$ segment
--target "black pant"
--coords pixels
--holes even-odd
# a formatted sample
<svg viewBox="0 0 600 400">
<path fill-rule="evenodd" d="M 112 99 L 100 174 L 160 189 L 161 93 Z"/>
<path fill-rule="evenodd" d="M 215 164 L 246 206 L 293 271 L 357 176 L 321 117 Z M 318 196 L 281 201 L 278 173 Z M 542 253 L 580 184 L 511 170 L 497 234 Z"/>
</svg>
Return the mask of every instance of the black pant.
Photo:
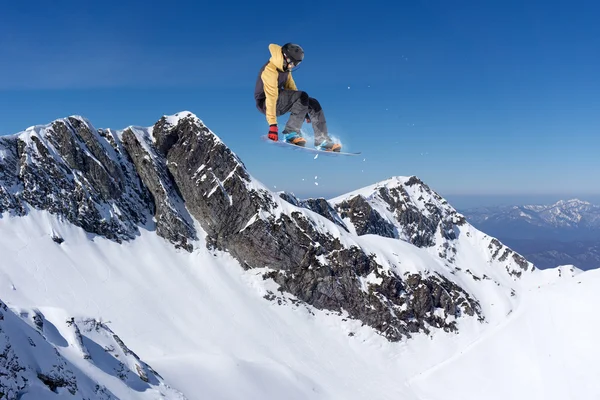
<svg viewBox="0 0 600 400">
<path fill-rule="evenodd" d="M 315 146 L 319 145 L 325 140 L 330 140 L 327 131 L 325 116 L 320 104 L 316 99 L 309 97 L 307 93 L 303 91 L 285 90 L 281 90 L 279 93 L 276 108 L 276 115 L 279 116 L 290 112 L 291 114 L 282 133 L 288 133 L 295 132 L 299 133 L 307 114 L 309 115 L 312 123 L 315 136 Z"/>
</svg>

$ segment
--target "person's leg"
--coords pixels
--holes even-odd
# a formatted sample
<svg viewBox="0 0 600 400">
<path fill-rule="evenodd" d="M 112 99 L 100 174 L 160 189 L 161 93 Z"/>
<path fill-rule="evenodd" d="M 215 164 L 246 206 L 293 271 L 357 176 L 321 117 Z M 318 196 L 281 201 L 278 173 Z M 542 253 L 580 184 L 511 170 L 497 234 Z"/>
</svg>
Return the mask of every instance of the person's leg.
<svg viewBox="0 0 600 400">
<path fill-rule="evenodd" d="M 315 135 L 314 138 L 314 146 L 322 150 L 338 152 L 341 151 L 341 144 L 332 141 L 328 134 L 327 126 L 324 113 L 320 104 L 315 98 L 309 98 L 309 114 Z"/>
<path fill-rule="evenodd" d="M 309 104 L 308 100 L 309 98 L 305 91 L 282 90 L 279 93 L 277 104 L 277 116 L 279 116 L 290 112 L 290 116 L 283 131 L 284 134 L 295 132 L 300 134 L 302 125 L 304 121 L 304 119 L 308 112 Z"/>
<path fill-rule="evenodd" d="M 313 128 L 315 134 L 314 141 L 315 146 L 319 145 L 326 140 L 330 140 L 328 134 L 326 121 L 325 116 L 320 104 L 316 99 L 309 97 L 308 100 L 308 114 L 310 117 Z"/>
</svg>

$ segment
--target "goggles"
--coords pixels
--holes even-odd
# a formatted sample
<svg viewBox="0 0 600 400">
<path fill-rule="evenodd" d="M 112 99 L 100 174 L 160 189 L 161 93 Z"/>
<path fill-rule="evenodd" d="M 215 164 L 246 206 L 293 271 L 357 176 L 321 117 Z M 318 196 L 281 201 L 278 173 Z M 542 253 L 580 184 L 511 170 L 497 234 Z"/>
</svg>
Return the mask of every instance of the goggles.
<svg viewBox="0 0 600 400">
<path fill-rule="evenodd" d="M 302 61 L 297 61 L 286 55 L 285 58 L 288 65 L 291 68 L 297 67 Z"/>
</svg>

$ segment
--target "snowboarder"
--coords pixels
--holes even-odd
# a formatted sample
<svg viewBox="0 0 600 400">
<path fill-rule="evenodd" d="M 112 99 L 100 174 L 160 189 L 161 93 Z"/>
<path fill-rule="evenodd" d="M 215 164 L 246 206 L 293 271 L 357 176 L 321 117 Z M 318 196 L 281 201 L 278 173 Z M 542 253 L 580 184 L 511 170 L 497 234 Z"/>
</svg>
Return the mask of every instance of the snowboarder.
<svg viewBox="0 0 600 400">
<path fill-rule="evenodd" d="M 268 138 L 274 141 L 278 141 L 278 134 L 277 117 L 290 112 L 290 116 L 282 133 L 285 141 L 298 146 L 305 146 L 306 141 L 302 136 L 300 130 L 305 118 L 308 123 L 312 122 L 315 135 L 314 140 L 315 149 L 338 152 L 341 150 L 341 145 L 333 142 L 327 133 L 327 128 L 324 113 L 319 102 L 303 91 L 299 91 L 292 76 L 292 69 L 300 64 L 304 57 L 304 51 L 298 44 L 288 43 L 283 46 L 275 44 L 270 44 L 269 49 L 271 56 L 268 62 L 261 68 L 257 80 L 254 94 L 258 110 L 264 114 L 270 126 L 268 134 Z"/>
</svg>

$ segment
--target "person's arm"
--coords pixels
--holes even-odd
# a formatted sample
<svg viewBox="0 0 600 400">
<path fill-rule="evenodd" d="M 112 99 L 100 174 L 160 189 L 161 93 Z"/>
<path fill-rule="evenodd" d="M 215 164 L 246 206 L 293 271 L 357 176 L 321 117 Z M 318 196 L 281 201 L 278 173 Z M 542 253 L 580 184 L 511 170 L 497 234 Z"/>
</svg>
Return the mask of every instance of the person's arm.
<svg viewBox="0 0 600 400">
<path fill-rule="evenodd" d="M 266 116 L 267 122 L 271 125 L 277 124 L 276 107 L 278 96 L 278 90 L 277 86 L 278 78 L 278 73 L 275 66 L 273 64 L 269 63 L 264 69 L 261 75 L 266 98 L 265 100 Z"/>
</svg>

